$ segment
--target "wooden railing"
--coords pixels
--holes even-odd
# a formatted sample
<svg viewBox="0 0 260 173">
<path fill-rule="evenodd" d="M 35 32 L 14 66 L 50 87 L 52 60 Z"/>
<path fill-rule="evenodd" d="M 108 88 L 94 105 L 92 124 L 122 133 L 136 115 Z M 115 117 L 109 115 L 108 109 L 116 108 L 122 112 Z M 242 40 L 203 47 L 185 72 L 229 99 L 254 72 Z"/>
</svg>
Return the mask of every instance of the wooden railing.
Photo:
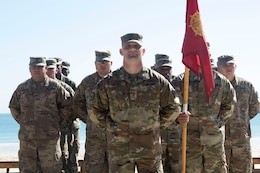
<svg viewBox="0 0 260 173">
<path fill-rule="evenodd" d="M 19 167 L 19 162 L 17 161 L 0 161 L 0 170 L 5 169 L 6 169 L 6 172 L 9 173 L 9 172 L 11 173 L 10 170 L 11 169 L 18 169 Z M 84 160 L 80 160 L 78 161 L 79 163 L 79 173 L 82 173 L 83 161 Z"/>
<path fill-rule="evenodd" d="M 0 164 L 0 169 L 6 169 L 6 172 L 9 173 L 10 169 L 13 168 L 18 168 L 19 166 L 19 165 L 18 161 L 1 161 Z"/>
<path fill-rule="evenodd" d="M 260 173 L 260 157 L 256 157 L 258 158 L 253 158 L 253 173 Z M 256 168 L 256 165 L 258 165 L 258 168 Z"/>
<path fill-rule="evenodd" d="M 14 168 L 12 169 L 17 168 L 15 169 L 19 168 L 19 162 L 17 161 L 0 161 L 0 170 L 2 169 L 6 169 L 6 172 L 9 173 L 9 172 L 11 173 L 10 170 L 10 169 Z M 253 173 L 260 173 L 260 157 L 256 157 L 258 158 L 253 158 Z M 79 160 L 79 173 L 82 173 L 83 161 L 84 160 Z M 256 165 L 259 165 L 257 169 L 256 166 Z"/>
</svg>

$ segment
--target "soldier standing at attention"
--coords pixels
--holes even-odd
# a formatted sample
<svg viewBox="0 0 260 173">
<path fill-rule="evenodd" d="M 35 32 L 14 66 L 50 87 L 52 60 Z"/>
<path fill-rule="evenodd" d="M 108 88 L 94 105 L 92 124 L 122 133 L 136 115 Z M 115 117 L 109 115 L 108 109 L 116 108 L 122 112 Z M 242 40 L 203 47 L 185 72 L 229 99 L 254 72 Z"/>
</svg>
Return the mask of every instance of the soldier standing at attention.
<svg viewBox="0 0 260 173">
<path fill-rule="evenodd" d="M 155 57 L 155 61 L 154 70 L 158 72 L 164 76 L 170 83 L 174 77 L 173 78 L 172 71 L 172 60 L 170 60 L 169 56 L 165 54 L 156 54 Z"/>
<path fill-rule="evenodd" d="M 66 83 L 72 87 L 75 92 L 76 89 L 76 83 L 66 76 L 61 72 L 62 70 L 62 62 L 63 62 L 61 58 L 57 57 L 54 57 L 55 60 L 56 58 L 57 63 L 58 73 L 57 71 L 56 78 Z M 51 57 L 50 59 L 52 59 Z"/>
<path fill-rule="evenodd" d="M 66 61 L 62 61 L 61 68 L 61 72 L 64 76 L 68 77 L 68 76 L 70 72 L 70 68 L 69 70 L 70 66 L 70 63 Z"/>
<path fill-rule="evenodd" d="M 259 101 L 258 94 L 253 85 L 248 81 L 240 77 L 235 75 L 236 65 L 234 57 L 229 55 L 224 55 L 219 57 L 218 58 L 217 67 L 219 72 L 225 76 L 229 80 L 233 86 L 236 92 L 237 98 L 237 103 L 235 107 L 233 115 L 226 125 L 226 134 L 225 147 L 228 165 L 229 169 L 229 173 L 252 173 L 252 159 L 250 142 L 251 134 L 250 120 L 254 118 L 258 114 L 259 110 Z"/>
<path fill-rule="evenodd" d="M 95 62 L 96 72 L 84 78 L 78 87 L 74 99 L 74 112 L 82 121 L 86 123 L 86 132 L 85 151 L 83 171 L 85 173 L 108 173 L 108 163 L 106 151 L 107 151 L 107 145 L 106 136 L 105 132 L 98 128 L 93 124 L 88 115 L 87 108 L 88 98 L 99 80 L 106 75 L 111 72 L 112 61 L 111 60 L 111 53 L 108 51 L 95 51 L 96 58 Z"/>
<path fill-rule="evenodd" d="M 145 53 L 145 49 L 142 45 L 142 35 L 135 33 L 130 33 L 121 37 L 122 45 L 120 53 L 123 57 L 123 66 L 101 79 L 89 98 L 88 110 L 89 116 L 96 125 L 107 132 L 108 157 L 109 163 L 109 171 L 115 173 L 134 173 L 135 165 L 139 173 L 163 173 L 162 162 L 162 153 L 160 129 L 168 126 L 175 121 L 179 114 L 178 122 L 183 123 L 189 122 L 189 114 L 180 114 L 180 103 L 177 94 L 171 85 L 162 75 L 151 69 L 143 66 L 142 57 Z"/>
<path fill-rule="evenodd" d="M 175 123 L 173 123 L 165 129 L 161 130 L 162 141 L 163 151 L 163 162 L 164 172 L 167 173 L 172 173 L 172 172 L 176 173 L 180 172 L 180 166 L 179 161 L 180 161 L 179 157 L 180 153 L 180 134 L 181 134 L 179 125 Z M 154 70 L 155 70 L 164 76 L 171 84 L 174 77 L 172 74 L 172 60 L 170 60 L 169 56 L 165 54 L 156 54 L 155 57 L 155 61 Z M 171 133 L 170 132 L 171 135 L 168 134 L 169 129 Z"/>
<path fill-rule="evenodd" d="M 77 173 L 78 171 L 78 158 L 77 160 L 78 155 L 78 151 L 79 145 L 76 144 L 80 142 L 79 141 L 77 137 L 74 138 L 72 134 L 72 122 L 74 121 L 75 117 L 71 114 L 70 118 L 65 121 L 61 123 L 61 128 L 62 130 L 66 129 L 66 133 L 62 133 L 65 131 L 62 131 L 61 136 L 61 146 L 63 153 L 62 162 L 63 160 L 63 169 L 64 173 Z M 71 97 L 73 97 L 75 93 L 71 86 L 62 81 L 57 79 L 56 75 L 59 69 L 57 68 L 56 59 L 52 58 L 54 59 L 48 59 L 46 60 L 47 66 L 47 73 L 48 77 L 49 77 L 56 80 L 70 93 Z"/>
<path fill-rule="evenodd" d="M 80 137 L 79 133 L 80 127 L 80 120 L 77 118 L 71 121 L 71 118 L 67 123 L 67 125 L 65 129 L 64 127 L 63 135 L 65 140 L 64 143 L 67 143 L 68 153 L 68 157 L 66 160 L 65 167 L 66 173 L 78 173 L 78 155 L 80 147 Z M 71 80 L 68 76 L 70 72 L 69 67 L 70 69 L 70 63 L 66 61 L 62 61 L 61 64 L 58 69 L 58 74 L 59 72 L 61 76 L 64 76 L 60 79 L 64 78 L 66 80 L 63 80 L 64 82 L 70 86 L 71 86 L 74 91 L 76 90 L 76 86 L 75 82 Z"/>
<path fill-rule="evenodd" d="M 186 169 L 187 173 L 211 173 L 209 172 L 223 173 L 227 173 L 227 166 L 226 162 L 224 145 L 225 131 L 225 124 L 231 116 L 233 112 L 236 101 L 235 91 L 230 83 L 224 76 L 214 70 L 213 72 L 215 87 L 208 101 L 205 90 L 203 76 L 201 72 L 201 68 L 199 68 L 199 76 L 195 75 L 191 70 L 189 73 L 189 80 L 188 103 L 188 110 L 191 114 L 189 123 L 187 125 L 187 139 L 186 162 L 187 160 Z M 179 95 L 182 101 L 183 100 L 184 82 L 184 74 L 182 74 L 173 79 L 173 87 L 174 85 Z"/>
<path fill-rule="evenodd" d="M 9 107 L 13 117 L 20 124 L 19 137 L 20 142 L 19 159 L 19 169 L 21 173 L 35 173 L 41 170 L 45 173 L 61 172 L 62 168 L 60 141 L 60 122 L 67 119 L 70 114 L 71 116 L 71 101 L 69 93 L 55 80 L 48 77 L 46 73 L 46 59 L 42 57 L 30 57 L 29 69 L 31 74 L 31 78 L 20 84 L 14 92 L 10 101 Z"/>
<path fill-rule="evenodd" d="M 63 170 L 67 173 L 77 173 L 78 169 L 78 154 L 80 146 L 79 131 L 80 127 L 80 123 L 79 119 L 76 119 L 72 121 L 71 122 L 71 119 L 67 121 L 67 125 L 62 127 L 61 132 L 61 142 L 62 154 Z M 76 89 L 76 83 L 62 73 L 62 69 L 66 69 L 67 71 L 67 75 L 69 74 L 69 70 L 70 64 L 67 62 L 58 57 L 48 58 L 50 59 L 56 59 L 57 68 L 56 79 L 57 79 L 67 84 L 75 91 Z"/>
<path fill-rule="evenodd" d="M 57 79 L 56 77 L 56 73 L 58 72 L 56 61 L 56 59 L 53 59 L 51 58 L 46 60 L 47 68 L 47 72 L 46 72 L 48 76 L 49 77 L 56 80 L 69 92 L 71 97 L 73 97 L 75 92 L 72 88 L 72 87 L 67 84 L 66 83 L 62 81 Z"/>
</svg>

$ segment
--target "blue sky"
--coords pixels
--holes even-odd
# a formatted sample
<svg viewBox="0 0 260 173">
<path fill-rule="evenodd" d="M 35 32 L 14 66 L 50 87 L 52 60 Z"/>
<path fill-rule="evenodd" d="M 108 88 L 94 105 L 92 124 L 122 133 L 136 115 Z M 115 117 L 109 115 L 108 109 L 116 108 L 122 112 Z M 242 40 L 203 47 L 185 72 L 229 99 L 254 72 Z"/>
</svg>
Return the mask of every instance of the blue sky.
<svg viewBox="0 0 260 173">
<path fill-rule="evenodd" d="M 137 32 L 143 35 L 143 40 L 146 53 L 143 59 L 144 65 L 149 67 L 154 64 L 154 55 L 157 53 L 163 53 L 168 54 L 173 61 L 173 74 L 176 75 L 184 72 L 184 67 L 181 61 L 182 57 L 181 50 L 185 28 L 185 22 L 186 0 L 165 0 L 161 1 L 149 0 L 97 0 L 93 1 L 87 0 L 41 0 L 37 1 L 33 0 L 10 0 L 6 1 L 0 1 L 0 20 L 1 24 L 0 41 L 0 55 L 2 64 L 0 69 L 2 82 L 0 96 L 0 113 L 9 113 L 8 105 L 11 96 L 17 85 L 29 78 L 30 76 L 28 65 L 30 56 L 60 57 L 71 63 L 71 73 L 69 77 L 78 84 L 86 76 L 95 72 L 94 62 L 95 58 L 95 50 L 108 50 L 112 51 L 113 71 L 122 65 L 122 58 L 119 53 L 119 49 L 121 45 L 120 37 L 125 34 L 131 32 Z M 235 56 L 238 67 L 236 73 L 240 76 L 245 78 L 253 83 L 258 91 L 260 91 L 260 80 L 258 76 L 260 59 L 260 49 L 258 48 L 260 37 L 260 12 L 259 8 L 260 4 L 260 0 L 199 0 L 199 4 L 204 32 L 206 39 L 211 45 L 211 51 L 212 57 L 216 61 L 218 56 L 226 54 Z"/>
</svg>

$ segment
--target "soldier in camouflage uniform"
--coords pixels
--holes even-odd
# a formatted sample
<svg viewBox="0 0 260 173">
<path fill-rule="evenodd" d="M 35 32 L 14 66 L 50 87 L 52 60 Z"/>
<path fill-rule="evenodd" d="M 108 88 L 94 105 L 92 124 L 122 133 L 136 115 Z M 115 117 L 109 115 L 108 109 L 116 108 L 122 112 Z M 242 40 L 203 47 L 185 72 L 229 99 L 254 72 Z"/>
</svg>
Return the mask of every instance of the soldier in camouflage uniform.
<svg viewBox="0 0 260 173">
<path fill-rule="evenodd" d="M 70 94 L 71 98 L 73 98 L 73 97 L 75 93 L 75 92 L 72 88 L 72 87 L 67 84 L 66 83 L 62 81 L 57 79 L 56 76 L 56 75 L 58 71 L 57 67 L 57 63 L 56 59 L 52 58 L 50 58 L 46 60 L 47 67 L 47 71 L 46 73 L 48 76 L 49 77 L 58 81 Z"/>
<path fill-rule="evenodd" d="M 170 60 L 169 56 L 165 54 L 156 54 L 155 57 L 155 61 L 154 70 L 158 72 L 164 76 L 167 80 L 171 82 L 173 80 L 174 76 L 172 74 L 172 60 Z"/>
<path fill-rule="evenodd" d="M 111 71 L 112 62 L 110 57 L 111 53 L 108 51 L 95 51 L 96 58 L 95 62 L 96 72 L 84 78 L 78 87 L 74 99 L 74 110 L 76 115 L 78 115 L 81 120 L 86 123 L 86 133 L 85 152 L 84 161 L 83 172 L 88 173 L 108 173 L 108 163 L 106 151 L 107 147 L 106 137 L 105 132 L 98 128 L 93 124 L 88 115 L 87 110 L 88 98 L 99 80 L 106 75 Z"/>
<path fill-rule="evenodd" d="M 20 84 L 14 92 L 10 101 L 9 106 L 11 112 L 14 118 L 20 125 L 19 136 L 20 143 L 19 158 L 19 168 L 21 173 L 35 173 L 41 170 L 44 172 L 61 172 L 62 168 L 60 141 L 60 123 L 68 118 L 71 114 L 71 101 L 69 93 L 55 80 L 49 78 L 46 74 L 46 59 L 42 57 L 31 57 L 30 60 L 29 69 L 31 74 L 31 78 Z"/>
<path fill-rule="evenodd" d="M 134 173 L 135 165 L 139 173 L 163 173 L 162 162 L 162 151 L 161 144 L 160 129 L 168 126 L 176 119 L 180 112 L 180 106 L 179 99 L 174 89 L 168 81 L 161 75 L 155 71 L 142 65 L 142 57 L 146 50 L 142 46 L 142 35 L 135 33 L 130 33 L 121 37 L 122 43 L 122 47 L 119 52 L 123 57 L 123 67 L 119 68 L 108 75 L 101 80 L 89 98 L 88 111 L 91 120 L 100 128 L 107 131 L 108 156 L 109 164 L 109 171 L 112 173 Z M 189 120 L 185 113 L 180 116 L 184 117 L 185 123 Z"/>
<path fill-rule="evenodd" d="M 235 92 L 229 81 L 222 75 L 215 71 L 213 71 L 215 86 L 208 102 L 205 90 L 203 78 L 201 72 L 198 77 L 191 70 L 189 73 L 189 82 L 188 105 L 188 110 L 191 114 L 189 123 L 187 125 L 187 141 L 186 172 L 191 173 L 227 173 L 227 167 L 224 147 L 225 131 L 225 124 L 231 116 L 233 112 L 236 100 Z M 182 101 L 183 100 L 184 80 L 184 74 L 181 74 L 174 79 L 173 83 Z"/>
<path fill-rule="evenodd" d="M 62 68 L 62 62 L 63 62 L 61 58 L 57 57 L 54 57 L 49 59 L 54 59 L 52 58 L 56 59 L 57 63 L 58 73 L 57 71 L 56 78 L 66 83 L 71 86 L 74 91 L 76 90 L 76 83 L 66 76 L 61 72 Z"/>
<path fill-rule="evenodd" d="M 166 173 L 170 172 L 169 173 L 173 172 L 176 173 L 180 172 L 179 160 L 180 150 L 180 126 L 174 123 L 165 129 L 162 129 L 161 132 L 162 139 L 163 155 L 163 162 L 164 172 Z M 155 63 L 154 67 L 156 71 L 163 75 L 168 81 L 172 82 L 172 81 L 174 77 L 172 74 L 172 60 L 170 60 L 169 56 L 164 54 L 156 54 L 155 57 Z M 168 131 L 172 132 L 170 133 L 171 135 L 168 134 Z"/>
<path fill-rule="evenodd" d="M 229 121 L 226 125 L 226 136 L 225 145 L 227 160 L 228 165 L 230 173 L 252 173 L 252 159 L 250 141 L 251 135 L 250 120 L 256 116 L 259 111 L 259 101 L 258 94 L 253 85 L 248 81 L 242 78 L 235 75 L 236 66 L 235 61 L 233 56 L 227 55 L 223 55 L 218 58 L 217 67 L 218 65 L 218 71 L 224 75 L 230 81 L 234 88 L 236 92 L 237 98 L 237 103 L 235 107 L 233 115 Z"/>
<path fill-rule="evenodd" d="M 77 173 L 78 171 L 78 154 L 80 146 L 79 130 L 80 128 L 80 120 L 78 119 L 73 120 L 69 119 L 66 126 L 64 126 L 61 130 L 61 144 L 62 150 L 63 170 L 67 173 Z M 57 57 L 53 58 L 56 59 L 57 69 L 56 78 L 63 82 L 67 84 L 75 91 L 76 89 L 76 83 L 62 73 L 62 69 L 66 68 L 67 69 L 69 68 L 70 64 L 66 62 L 64 62 L 61 58 Z"/>
<path fill-rule="evenodd" d="M 69 70 L 70 66 L 70 63 L 66 61 L 62 61 L 61 68 L 61 72 L 64 76 L 68 77 L 68 76 L 70 72 L 70 68 Z"/>
<path fill-rule="evenodd" d="M 78 156 L 80 145 L 80 137 L 79 133 L 80 127 L 80 120 L 77 118 L 75 119 L 71 121 L 71 120 L 67 122 L 67 126 L 64 130 L 65 139 L 66 139 L 65 143 L 67 143 L 68 149 L 68 158 L 65 160 L 67 161 L 65 167 L 66 172 L 69 173 L 78 173 Z M 61 77 L 60 80 L 71 86 L 74 91 L 76 90 L 76 83 L 69 78 L 68 78 L 70 63 L 66 61 L 62 61 L 59 67 L 58 73 L 57 72 L 56 76 L 59 72 Z"/>
<path fill-rule="evenodd" d="M 56 77 L 56 73 L 58 72 L 56 59 L 51 59 L 51 58 L 46 60 L 47 67 L 47 71 L 46 73 L 48 76 L 49 77 L 58 81 L 66 90 L 67 91 L 69 92 L 71 98 L 73 98 L 75 93 L 75 92 L 72 88 L 72 87 L 67 84 L 66 83 L 62 81 L 57 79 Z M 66 128 L 67 124 L 67 120 L 68 121 L 72 122 L 74 120 L 75 116 L 70 116 L 65 122 L 61 122 L 61 129 L 64 128 Z"/>
</svg>

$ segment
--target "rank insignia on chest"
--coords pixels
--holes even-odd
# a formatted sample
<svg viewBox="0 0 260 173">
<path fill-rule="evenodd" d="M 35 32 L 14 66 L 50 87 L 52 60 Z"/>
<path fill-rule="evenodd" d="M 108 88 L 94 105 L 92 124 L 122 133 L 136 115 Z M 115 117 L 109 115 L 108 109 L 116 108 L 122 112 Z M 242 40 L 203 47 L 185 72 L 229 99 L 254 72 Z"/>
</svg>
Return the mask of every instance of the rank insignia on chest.
<svg viewBox="0 0 260 173">
<path fill-rule="evenodd" d="M 137 98 L 137 91 L 133 90 L 130 90 L 130 100 L 136 100 Z"/>
</svg>

